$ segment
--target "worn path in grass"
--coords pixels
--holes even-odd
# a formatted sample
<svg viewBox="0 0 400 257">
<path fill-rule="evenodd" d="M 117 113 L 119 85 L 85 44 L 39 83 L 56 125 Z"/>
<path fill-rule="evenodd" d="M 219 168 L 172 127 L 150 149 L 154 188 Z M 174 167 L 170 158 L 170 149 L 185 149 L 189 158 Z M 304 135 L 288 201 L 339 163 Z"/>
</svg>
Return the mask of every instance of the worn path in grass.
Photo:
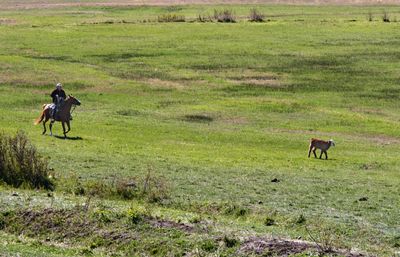
<svg viewBox="0 0 400 257">
<path fill-rule="evenodd" d="M 173 209 L 217 217 L 222 216 L 220 222 L 237 230 L 295 238 L 300 237 L 310 240 L 304 224 L 322 238 L 328 233 L 333 244 L 343 248 L 361 249 L 380 255 L 389 255 L 398 250 L 400 243 L 399 161 L 400 141 L 399 88 L 399 7 L 386 7 L 393 22 L 382 23 L 382 7 L 258 6 L 259 10 L 267 15 L 268 23 L 246 22 L 249 6 L 233 5 L 232 9 L 240 19 L 236 24 L 207 23 L 195 22 L 199 14 L 206 15 L 226 6 L 138 7 L 133 8 L 73 7 L 48 10 L 0 11 L 0 126 L 5 132 L 13 133 L 18 129 L 24 129 L 43 155 L 48 156 L 56 177 L 80 176 L 83 181 L 110 181 L 146 174 L 149 170 L 165 177 L 172 187 L 169 200 L 163 204 Z M 64 83 L 66 91 L 81 99 L 82 105 L 75 110 L 70 141 L 41 135 L 41 127 L 31 125 L 38 115 L 42 104 L 49 101 L 48 95 L 58 81 Z M 328 151 L 330 160 L 307 159 L 309 137 L 333 138 L 338 146 Z M 166 14 L 184 15 L 191 22 L 173 23 L 157 23 L 157 17 Z M 56 124 L 55 133 L 60 135 L 60 125 Z"/>
</svg>

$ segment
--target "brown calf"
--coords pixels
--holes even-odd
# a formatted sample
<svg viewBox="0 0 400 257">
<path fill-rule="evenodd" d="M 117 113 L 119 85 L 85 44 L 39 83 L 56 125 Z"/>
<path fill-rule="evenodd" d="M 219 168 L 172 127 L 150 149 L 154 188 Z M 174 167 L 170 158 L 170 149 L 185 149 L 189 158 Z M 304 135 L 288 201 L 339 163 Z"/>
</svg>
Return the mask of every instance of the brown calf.
<svg viewBox="0 0 400 257">
<path fill-rule="evenodd" d="M 329 141 L 325 141 L 318 139 L 312 138 L 310 142 L 310 143 L 308 155 L 309 158 L 312 150 L 315 157 L 316 158 L 317 158 L 316 151 L 316 149 L 320 149 L 321 151 L 320 157 L 319 158 L 321 159 L 323 153 L 325 153 L 326 159 L 328 159 L 327 152 L 327 151 L 331 146 L 335 146 L 335 144 L 333 140 L 331 138 Z"/>
</svg>

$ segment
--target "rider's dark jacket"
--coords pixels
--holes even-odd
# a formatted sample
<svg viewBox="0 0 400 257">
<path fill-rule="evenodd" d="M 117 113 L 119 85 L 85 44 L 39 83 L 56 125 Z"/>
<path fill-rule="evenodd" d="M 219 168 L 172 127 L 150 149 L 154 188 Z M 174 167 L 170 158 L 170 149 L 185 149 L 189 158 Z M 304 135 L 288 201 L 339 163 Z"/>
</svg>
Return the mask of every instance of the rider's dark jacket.
<svg viewBox="0 0 400 257">
<path fill-rule="evenodd" d="M 53 103 L 57 104 L 57 99 L 56 95 L 58 95 L 58 96 L 63 98 L 66 99 L 66 95 L 65 91 L 61 89 L 62 90 L 59 90 L 55 89 L 51 94 L 50 96 L 52 97 Z"/>
</svg>

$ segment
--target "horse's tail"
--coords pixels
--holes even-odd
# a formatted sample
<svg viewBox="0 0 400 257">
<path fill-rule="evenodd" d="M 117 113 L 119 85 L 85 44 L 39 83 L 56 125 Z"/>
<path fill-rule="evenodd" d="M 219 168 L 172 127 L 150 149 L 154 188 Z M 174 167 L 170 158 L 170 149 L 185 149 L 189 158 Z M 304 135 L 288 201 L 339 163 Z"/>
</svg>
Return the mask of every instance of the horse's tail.
<svg viewBox="0 0 400 257">
<path fill-rule="evenodd" d="M 35 120 L 34 125 L 37 125 L 42 122 L 45 116 L 45 108 L 46 104 L 45 104 L 42 106 L 43 110 L 40 116 L 41 117 L 39 117 Z"/>
</svg>

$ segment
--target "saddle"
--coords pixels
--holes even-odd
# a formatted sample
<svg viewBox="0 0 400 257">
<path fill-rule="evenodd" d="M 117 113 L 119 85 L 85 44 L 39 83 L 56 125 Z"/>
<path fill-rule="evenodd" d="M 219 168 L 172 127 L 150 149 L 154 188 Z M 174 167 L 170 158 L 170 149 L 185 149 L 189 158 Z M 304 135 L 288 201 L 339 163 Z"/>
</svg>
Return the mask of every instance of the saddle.
<svg viewBox="0 0 400 257">
<path fill-rule="evenodd" d="M 64 99 L 62 98 L 58 98 L 58 102 L 57 106 L 55 103 L 48 104 L 47 107 L 48 108 L 50 109 L 50 118 L 54 120 L 56 119 L 58 114 L 64 103 Z"/>
</svg>

